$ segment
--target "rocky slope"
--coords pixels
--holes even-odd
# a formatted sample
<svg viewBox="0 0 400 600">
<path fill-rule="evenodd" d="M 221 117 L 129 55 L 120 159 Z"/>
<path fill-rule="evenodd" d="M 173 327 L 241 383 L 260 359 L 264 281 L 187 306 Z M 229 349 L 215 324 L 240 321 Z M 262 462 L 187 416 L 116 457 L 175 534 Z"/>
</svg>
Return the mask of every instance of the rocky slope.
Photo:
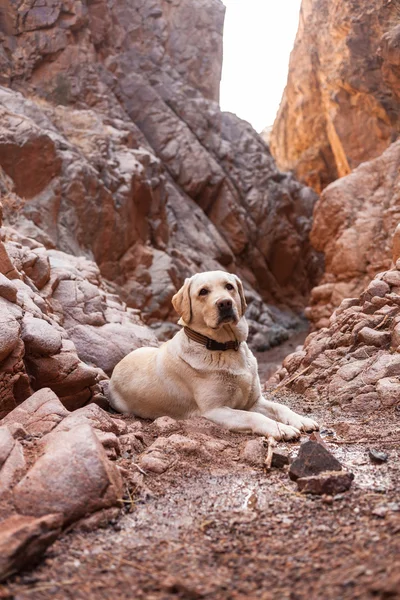
<svg viewBox="0 0 400 600">
<path fill-rule="evenodd" d="M 175 318 L 169 301 L 185 276 L 197 271 L 224 267 L 243 277 L 251 305 L 252 333 L 259 333 L 257 347 L 266 347 L 283 339 L 296 326 L 311 286 L 318 280 L 320 263 L 308 240 L 315 193 L 297 183 L 291 175 L 279 173 L 265 144 L 246 122 L 219 110 L 217 102 L 221 62 L 223 6 L 219 0 L 153 0 L 149 2 L 119 2 L 117 6 L 102 0 L 95 2 L 56 2 L 3 3 L 0 66 L 2 77 L 1 99 L 0 167 L 19 200 L 8 202 L 4 212 L 8 223 L 46 246 L 92 259 L 130 307 L 140 308 L 146 321 L 155 324 Z"/>
<path fill-rule="evenodd" d="M 373 279 L 359 297 L 345 299 L 330 317 L 328 326 L 308 336 L 302 348 L 286 357 L 281 368 L 269 381 L 269 385 L 292 390 L 319 404 L 336 407 L 339 414 L 350 412 L 369 415 L 375 411 L 398 408 L 400 399 L 400 260 L 396 260 L 396 268 L 381 273 Z"/>
<path fill-rule="evenodd" d="M 399 23 L 400 9 L 397 1 L 372 0 L 367 3 L 351 0 L 344 3 L 337 0 L 302 0 L 299 29 L 291 56 L 287 85 L 271 135 L 271 148 L 280 168 L 293 170 L 299 178 L 319 192 L 332 181 L 349 173 L 362 162 L 379 156 L 397 138 L 400 128 L 399 112 L 400 106 L 400 27 Z"/>
</svg>

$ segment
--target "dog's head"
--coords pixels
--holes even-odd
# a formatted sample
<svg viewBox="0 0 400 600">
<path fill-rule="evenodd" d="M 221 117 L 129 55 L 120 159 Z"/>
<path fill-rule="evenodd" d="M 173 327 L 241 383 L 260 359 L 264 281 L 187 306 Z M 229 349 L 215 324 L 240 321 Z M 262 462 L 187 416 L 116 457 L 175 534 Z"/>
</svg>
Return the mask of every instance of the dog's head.
<svg viewBox="0 0 400 600">
<path fill-rule="evenodd" d="M 172 304 L 181 318 L 181 323 L 195 329 L 204 329 L 204 326 L 215 331 L 228 324 L 237 325 L 243 316 L 247 305 L 245 300 L 242 283 L 237 276 L 221 271 L 212 271 L 197 274 L 185 280 L 184 284 L 172 299 Z"/>
</svg>

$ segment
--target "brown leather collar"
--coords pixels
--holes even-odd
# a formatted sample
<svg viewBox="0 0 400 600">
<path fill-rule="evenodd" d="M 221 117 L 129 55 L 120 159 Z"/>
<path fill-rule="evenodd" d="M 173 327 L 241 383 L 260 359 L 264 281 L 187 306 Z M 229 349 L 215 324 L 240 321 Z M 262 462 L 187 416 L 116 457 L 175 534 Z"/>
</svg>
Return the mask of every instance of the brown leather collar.
<svg viewBox="0 0 400 600">
<path fill-rule="evenodd" d="M 224 343 L 220 343 L 185 326 L 184 331 L 187 337 L 192 340 L 204 346 L 208 349 L 214 351 L 222 351 L 233 350 L 238 351 L 240 343 L 237 340 Z"/>
</svg>

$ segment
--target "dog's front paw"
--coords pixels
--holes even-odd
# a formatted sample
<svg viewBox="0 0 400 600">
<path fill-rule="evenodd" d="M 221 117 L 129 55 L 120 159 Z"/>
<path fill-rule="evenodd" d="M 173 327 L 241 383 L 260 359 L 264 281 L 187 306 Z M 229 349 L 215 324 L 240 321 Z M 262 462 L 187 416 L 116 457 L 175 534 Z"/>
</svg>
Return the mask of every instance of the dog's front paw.
<svg viewBox="0 0 400 600">
<path fill-rule="evenodd" d="M 307 432 L 311 432 L 319 429 L 318 423 L 314 420 L 310 418 L 303 416 L 299 415 L 296 413 L 290 410 L 286 416 L 285 423 L 302 431 Z"/>
<path fill-rule="evenodd" d="M 272 435 L 276 441 L 285 441 L 294 440 L 299 438 L 301 434 L 300 430 L 296 427 L 291 425 L 286 425 L 277 421 L 275 424 L 276 428 Z"/>
</svg>

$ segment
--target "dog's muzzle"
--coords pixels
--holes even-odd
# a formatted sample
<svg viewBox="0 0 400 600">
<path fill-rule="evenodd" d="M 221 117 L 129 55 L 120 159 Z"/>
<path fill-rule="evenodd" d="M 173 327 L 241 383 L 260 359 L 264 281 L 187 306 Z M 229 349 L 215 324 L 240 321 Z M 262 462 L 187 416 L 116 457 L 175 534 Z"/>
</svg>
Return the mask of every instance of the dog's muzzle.
<svg viewBox="0 0 400 600">
<path fill-rule="evenodd" d="M 237 319 L 233 305 L 232 299 L 224 299 L 217 302 L 218 314 L 218 324 L 226 323 L 231 322 L 236 322 Z"/>
</svg>

